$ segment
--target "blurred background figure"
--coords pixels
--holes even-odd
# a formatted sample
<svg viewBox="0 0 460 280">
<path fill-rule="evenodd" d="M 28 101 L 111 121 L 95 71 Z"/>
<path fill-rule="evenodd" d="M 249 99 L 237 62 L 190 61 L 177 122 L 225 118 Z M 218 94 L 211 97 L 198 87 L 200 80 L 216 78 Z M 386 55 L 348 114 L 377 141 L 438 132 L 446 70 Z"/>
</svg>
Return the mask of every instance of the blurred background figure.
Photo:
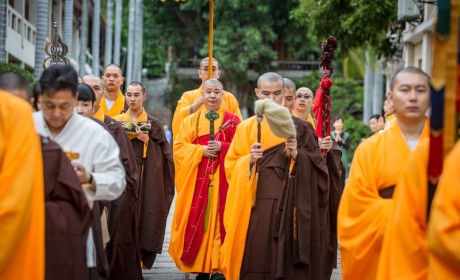
<svg viewBox="0 0 460 280">
<path fill-rule="evenodd" d="M 350 145 L 350 135 L 346 132 L 343 131 L 343 119 L 341 116 L 337 116 L 339 117 L 336 117 L 333 123 L 334 131 L 331 132 L 331 135 L 335 140 L 340 147 L 340 148 L 342 152 L 342 156 L 341 160 L 344 167 L 346 177 L 348 176 L 349 168 L 348 152 Z"/>
<path fill-rule="evenodd" d="M 166 125 L 163 125 L 163 129 L 167 140 L 169 144 L 171 144 L 172 138 L 172 132 L 169 130 L 168 125 L 164 124 Z"/>
<path fill-rule="evenodd" d="M 380 124 L 381 120 L 382 117 L 378 114 L 373 114 L 369 120 L 369 126 L 372 132 L 372 135 L 376 134 L 382 129 Z"/>
<path fill-rule="evenodd" d="M 378 120 L 378 125 L 379 133 L 383 131 L 385 128 L 385 121 L 383 116 L 380 116 Z"/>
<path fill-rule="evenodd" d="M 390 104 L 388 100 L 385 100 L 383 109 L 384 111 L 384 116 L 386 120 L 385 123 L 387 128 L 393 124 L 396 119 L 394 107 Z"/>
</svg>

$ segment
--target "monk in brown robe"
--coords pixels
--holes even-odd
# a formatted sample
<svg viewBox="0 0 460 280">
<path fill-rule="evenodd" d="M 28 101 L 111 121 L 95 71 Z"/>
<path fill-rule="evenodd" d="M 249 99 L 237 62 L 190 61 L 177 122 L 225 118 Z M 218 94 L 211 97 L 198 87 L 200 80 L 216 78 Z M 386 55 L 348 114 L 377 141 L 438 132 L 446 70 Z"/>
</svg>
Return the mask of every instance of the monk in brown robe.
<svg viewBox="0 0 460 280">
<path fill-rule="evenodd" d="M 66 275 L 66 279 L 81 279 L 87 277 L 86 254 L 86 240 L 89 227 L 90 210 L 78 178 L 70 162 L 57 143 L 45 137 L 41 137 L 45 199 L 45 279 L 62 279 L 62 275 Z M 0 89 L 5 90 L 28 101 L 29 84 L 25 78 L 15 73 L 5 73 L 0 75 Z"/>
<path fill-rule="evenodd" d="M 298 148 L 304 148 L 311 159 L 316 165 L 319 170 L 323 168 L 326 163 L 329 177 L 329 199 L 317 206 L 320 207 L 320 219 L 322 226 L 321 237 L 322 263 L 325 270 L 325 279 L 329 279 L 332 274 L 333 268 L 337 267 L 337 228 L 336 223 L 337 211 L 342 188 L 340 180 L 341 168 L 341 153 L 340 148 L 335 141 L 331 141 L 331 137 L 322 138 L 318 138 L 315 134 L 314 124 L 307 119 L 304 120 L 293 115 L 292 118 L 297 129 L 297 134 Z M 284 78 L 284 95 L 283 106 L 289 109 L 290 113 L 294 113 L 293 109 L 298 102 L 295 83 L 288 79 Z M 321 149 L 330 150 L 325 161 L 319 156 Z"/>
<path fill-rule="evenodd" d="M 121 124 L 107 115 L 105 115 L 100 106 L 101 101 L 104 95 L 104 85 L 99 77 L 92 75 L 87 75 L 83 77 L 83 81 L 91 87 L 95 95 L 95 100 L 92 115 L 93 119 L 103 122 L 108 130 L 112 135 L 119 146 L 121 159 L 126 172 L 127 184 L 125 193 L 119 199 L 109 202 L 104 203 L 110 212 L 108 223 L 110 237 L 110 241 L 107 245 L 106 250 L 110 268 L 109 279 L 141 279 L 142 273 L 139 264 L 140 260 L 139 253 L 139 241 L 137 231 L 137 216 L 136 212 L 138 197 L 139 172 L 137 166 L 132 146 Z"/>
<path fill-rule="evenodd" d="M 48 138 L 41 137 L 41 142 L 43 155 L 45 194 L 45 225 L 46 262 L 45 273 L 46 279 L 62 279 L 63 275 L 68 279 L 83 279 L 87 277 L 86 254 L 86 243 L 87 235 L 90 223 L 90 210 L 78 178 L 73 167 L 58 144 Z"/>
<path fill-rule="evenodd" d="M 127 88 L 125 96 L 129 107 L 126 113 L 114 117 L 115 120 L 121 122 L 127 133 L 132 145 L 135 155 L 140 177 L 138 208 L 138 228 L 141 260 L 144 267 L 151 268 L 153 264 L 157 254 L 162 252 L 165 231 L 168 213 L 175 193 L 174 182 L 174 167 L 172 154 L 170 146 L 166 139 L 161 123 L 155 118 L 147 114 L 143 108 L 142 104 L 146 97 L 145 87 L 140 82 L 132 82 Z"/>
<path fill-rule="evenodd" d="M 296 87 L 295 83 L 291 80 L 286 78 L 284 78 L 284 93 L 285 91 L 283 102 L 283 106 L 287 108 L 292 113 L 293 108 L 294 110 L 295 95 L 296 91 Z"/>
<path fill-rule="evenodd" d="M 103 115 L 103 121 L 93 117 L 93 120 L 97 122 L 102 126 L 110 133 L 117 143 L 120 149 L 120 158 L 125 168 L 127 181 L 127 186 L 124 193 L 117 199 L 113 201 L 101 201 L 98 210 L 102 214 L 104 210 L 108 212 L 107 228 L 110 241 L 106 244 L 98 243 L 96 249 L 99 249 L 98 256 L 100 260 L 98 264 L 99 269 L 105 270 L 110 279 L 142 279 L 142 274 L 139 262 L 136 212 L 138 183 L 138 172 L 133 149 L 121 124 L 106 115 Z M 82 78 L 91 84 L 82 84 L 78 86 L 78 103 L 76 107 L 77 112 L 87 117 L 91 117 L 98 106 L 102 96 L 102 84 L 99 78 L 93 75 Z M 93 87 L 96 91 L 92 91 Z"/>
<path fill-rule="evenodd" d="M 238 127 L 226 158 L 225 167 L 230 183 L 224 217 L 224 223 L 227 234 L 222 250 L 223 260 L 222 270 L 227 279 L 325 279 L 322 248 L 325 241 L 320 235 L 327 228 L 319 206 L 324 207 L 329 198 L 328 171 L 317 144 L 304 120 L 295 119 L 297 138 L 283 139 L 273 135 L 264 118 L 260 123 L 260 130 L 255 116 L 242 122 Z M 271 99 L 281 105 L 284 97 L 282 77 L 275 73 L 267 73 L 259 77 L 256 94 L 259 99 Z M 291 150 L 291 157 L 285 157 L 284 149 Z M 331 146 L 331 139 L 324 144 Z M 257 183 L 255 179 L 254 172 L 258 175 Z M 251 171 L 257 161 L 256 170 Z"/>
</svg>

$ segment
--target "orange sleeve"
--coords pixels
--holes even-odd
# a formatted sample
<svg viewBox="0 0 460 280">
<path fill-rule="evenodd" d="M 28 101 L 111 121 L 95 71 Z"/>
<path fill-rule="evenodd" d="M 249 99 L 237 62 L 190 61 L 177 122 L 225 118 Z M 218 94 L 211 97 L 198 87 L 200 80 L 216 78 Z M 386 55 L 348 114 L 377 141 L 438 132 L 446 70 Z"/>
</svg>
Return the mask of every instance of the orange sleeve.
<svg viewBox="0 0 460 280">
<path fill-rule="evenodd" d="M 35 133 L 35 129 L 31 114 L 32 112 L 30 105 L 8 94 L 0 92 L 0 230 L 1 234 L 0 243 L 0 279 L 44 279 L 44 193 L 42 157 L 39 136 Z"/>
<path fill-rule="evenodd" d="M 368 145 L 369 143 L 363 142 L 356 150 L 349 178 L 339 205 L 338 216 L 338 236 L 340 241 L 342 270 L 342 276 L 344 280 L 349 279 L 370 279 L 374 278 L 377 272 L 378 260 L 381 248 L 384 230 L 387 222 L 392 199 L 382 199 L 379 195 L 376 184 L 375 167 L 371 158 L 382 156 L 373 150 L 374 146 Z M 385 168 L 383 165 L 377 168 Z"/>
<path fill-rule="evenodd" d="M 460 210 L 460 194 L 459 190 L 460 180 L 460 172 L 457 170 L 460 165 L 460 142 L 457 143 L 454 148 L 448 156 L 444 164 L 444 168 L 433 202 L 431 210 L 428 231 L 429 265 L 429 279 L 460 279 L 460 248 L 459 244 L 460 236 L 460 220 L 459 216 Z"/>
<path fill-rule="evenodd" d="M 429 141 L 426 138 L 416 149 L 411 155 L 402 172 L 396 187 L 393 199 L 393 207 L 391 215 L 384 237 L 382 252 L 380 258 L 378 274 L 378 280 L 393 279 L 426 279 L 428 270 L 428 261 L 426 237 L 427 179 L 427 173 Z"/>
<path fill-rule="evenodd" d="M 230 113 L 232 113 L 237 116 L 240 120 L 241 121 L 243 120 L 242 117 L 238 102 L 236 98 L 232 93 L 226 92 L 225 92 L 228 97 L 226 98 L 226 102 L 229 108 Z"/>
<path fill-rule="evenodd" d="M 190 115 L 190 106 L 195 102 L 193 99 L 193 91 L 186 91 L 181 97 L 177 104 L 176 110 L 175 110 L 172 122 L 172 127 L 173 139 L 175 139 L 179 132 L 179 130 L 181 126 L 181 124 L 186 117 Z"/>
<path fill-rule="evenodd" d="M 224 214 L 224 224 L 226 231 L 226 237 L 221 249 L 221 267 L 226 279 L 235 280 L 239 278 L 242 260 L 245 248 L 245 244 L 247 232 L 252 206 L 252 200 L 253 186 L 255 183 L 253 175 L 251 182 L 249 177 L 250 171 L 248 137 L 244 126 L 238 126 L 233 140 L 229 148 L 225 162 L 225 169 L 229 186 Z"/>
</svg>

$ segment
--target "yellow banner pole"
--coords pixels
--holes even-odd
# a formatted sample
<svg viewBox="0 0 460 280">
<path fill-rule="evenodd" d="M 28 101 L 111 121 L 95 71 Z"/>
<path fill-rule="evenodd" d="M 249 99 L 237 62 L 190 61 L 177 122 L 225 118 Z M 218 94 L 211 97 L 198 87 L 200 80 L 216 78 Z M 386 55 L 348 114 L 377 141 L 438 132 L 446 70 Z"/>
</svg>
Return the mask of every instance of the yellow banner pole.
<svg viewBox="0 0 460 280">
<path fill-rule="evenodd" d="M 209 13 L 209 56 L 208 75 L 208 79 L 212 78 L 213 66 L 212 62 L 213 52 L 213 27 L 214 7 L 214 0 L 210 0 Z"/>
</svg>

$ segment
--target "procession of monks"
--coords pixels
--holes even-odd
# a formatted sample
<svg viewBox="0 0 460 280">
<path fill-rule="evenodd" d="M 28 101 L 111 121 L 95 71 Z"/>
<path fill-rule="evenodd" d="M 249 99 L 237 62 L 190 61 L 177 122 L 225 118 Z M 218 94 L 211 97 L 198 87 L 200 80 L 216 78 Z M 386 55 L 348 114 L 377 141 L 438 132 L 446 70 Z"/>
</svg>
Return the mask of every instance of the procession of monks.
<svg viewBox="0 0 460 280">
<path fill-rule="evenodd" d="M 432 205 L 427 190 L 427 175 L 429 140 L 430 77 L 418 68 L 405 67 L 394 74 L 387 100 L 395 112 L 395 120 L 387 129 L 363 141 L 356 150 L 346 184 L 342 180 L 346 170 L 341 161 L 342 153 L 338 143 L 330 137 L 318 137 L 315 132 L 317 116 L 311 114 L 315 93 L 304 85 L 297 88 L 294 82 L 274 72 L 263 73 L 257 78 L 255 115 L 243 120 L 237 99 L 223 88 L 218 60 L 206 58 L 200 62 L 198 73 L 202 86 L 180 96 L 172 121 L 173 144 L 168 143 L 161 123 L 143 109 L 148 91 L 141 82 L 133 81 L 121 92 L 124 79 L 121 68 L 114 64 L 106 65 L 102 76 L 86 75 L 79 84 L 77 72 L 70 65 L 54 65 L 45 69 L 32 91 L 37 100 L 35 110 L 28 104 L 29 84 L 23 77 L 13 73 L 0 74 L 0 265 L 0 279 L 143 279 L 142 270 L 152 268 L 157 255 L 162 253 L 168 214 L 175 202 L 168 252 L 178 269 L 184 272 L 196 274 L 196 279 L 228 280 L 289 279 L 330 279 L 337 262 L 337 251 L 340 246 L 342 279 L 460 279 L 460 229 L 460 193 L 457 189 L 460 178 L 456 170 L 460 155 L 460 146 L 456 146 L 445 161 L 443 173 Z"/>
</svg>

